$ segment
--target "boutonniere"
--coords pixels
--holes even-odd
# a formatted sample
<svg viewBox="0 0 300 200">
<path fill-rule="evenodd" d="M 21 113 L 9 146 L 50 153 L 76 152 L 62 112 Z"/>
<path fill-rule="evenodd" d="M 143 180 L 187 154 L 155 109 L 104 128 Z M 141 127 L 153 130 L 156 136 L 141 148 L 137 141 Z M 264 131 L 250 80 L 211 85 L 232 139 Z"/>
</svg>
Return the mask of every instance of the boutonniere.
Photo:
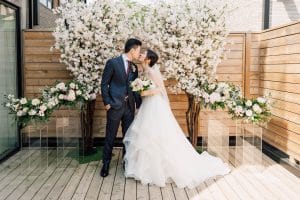
<svg viewBox="0 0 300 200">
<path fill-rule="evenodd" d="M 132 72 L 136 72 L 137 68 L 136 65 L 132 64 L 131 67 Z"/>
</svg>

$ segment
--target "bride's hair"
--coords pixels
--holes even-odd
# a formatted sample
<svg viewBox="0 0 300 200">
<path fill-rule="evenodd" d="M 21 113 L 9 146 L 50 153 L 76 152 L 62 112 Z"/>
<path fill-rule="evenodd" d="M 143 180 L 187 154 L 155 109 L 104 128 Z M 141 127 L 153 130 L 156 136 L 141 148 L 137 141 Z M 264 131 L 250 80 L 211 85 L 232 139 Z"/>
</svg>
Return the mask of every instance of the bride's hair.
<svg viewBox="0 0 300 200">
<path fill-rule="evenodd" d="M 151 68 L 155 63 L 156 65 L 156 61 L 157 62 L 159 57 L 158 57 L 157 53 L 156 53 L 153 51 L 149 49 L 147 49 L 147 53 L 146 58 L 150 60 L 150 64 L 149 64 Z"/>
</svg>

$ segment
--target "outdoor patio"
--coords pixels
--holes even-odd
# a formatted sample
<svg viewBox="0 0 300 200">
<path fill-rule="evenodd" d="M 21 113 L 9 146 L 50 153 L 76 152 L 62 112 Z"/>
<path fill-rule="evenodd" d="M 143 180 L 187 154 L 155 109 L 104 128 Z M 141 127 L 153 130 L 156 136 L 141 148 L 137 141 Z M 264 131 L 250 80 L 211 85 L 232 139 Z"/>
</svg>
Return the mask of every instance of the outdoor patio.
<svg viewBox="0 0 300 200">
<path fill-rule="evenodd" d="M 219 41 L 224 42 L 224 48 L 218 47 L 213 55 L 220 60 L 212 71 L 217 80 L 204 90 L 208 96 L 202 102 L 213 101 L 204 105 L 190 101 L 190 94 L 184 87 L 176 94 L 170 88 L 182 80 L 190 81 L 194 80 L 193 76 L 177 79 L 172 78 L 165 81 L 171 109 L 178 123 L 187 137 L 199 152 L 205 150 L 226 162 L 232 170 L 228 175 L 207 180 L 194 189 L 178 188 L 172 182 L 163 187 L 144 185 L 130 178 L 125 179 L 122 161 L 122 135 L 121 130 L 117 133 L 109 174 L 105 179 L 99 175 L 102 165 L 102 147 L 106 133 L 107 113 L 100 91 L 100 83 L 95 81 L 95 93 L 86 92 L 89 80 L 84 85 L 77 81 L 83 78 L 77 74 L 97 76 L 99 81 L 112 49 L 119 49 L 112 41 L 127 40 L 123 36 L 122 24 L 111 28 L 107 25 L 96 27 L 92 32 L 93 22 L 85 32 L 90 33 L 98 32 L 100 40 L 93 36 L 81 41 L 91 42 L 92 53 L 83 54 L 73 51 L 87 49 L 79 42 L 74 42 L 80 37 L 68 31 L 81 26 L 80 16 L 87 16 L 93 12 L 91 20 L 103 25 L 105 21 L 120 21 L 138 32 L 148 26 L 146 22 L 140 27 L 124 19 L 143 19 L 149 17 L 151 22 L 159 22 L 166 17 L 161 11 L 155 16 L 152 9 L 140 9 L 146 13 L 143 17 L 131 14 L 139 7 L 125 5 L 131 9 L 127 17 L 119 15 L 117 6 L 109 1 L 104 1 L 116 11 L 107 15 L 105 20 L 98 20 L 94 11 L 101 8 L 100 4 L 92 4 L 94 0 L 81 0 L 80 6 L 64 7 L 64 11 L 69 10 L 72 15 L 66 14 L 69 18 L 61 18 L 60 23 L 54 21 L 62 16 L 53 14 L 51 9 L 61 6 L 62 0 L 0 0 L 0 176 L 0 200 L 53 200 L 60 199 L 89 200 L 93 199 L 106 200 L 224 200 L 251 200 L 270 199 L 295 200 L 300 199 L 300 12 L 300 0 L 261 0 L 245 1 L 236 7 L 228 16 L 229 27 L 221 26 L 226 36 Z M 191 74 L 203 67 L 200 61 L 212 56 L 205 57 L 212 48 L 201 53 L 192 49 L 191 54 L 183 45 L 173 46 L 164 41 L 162 49 L 157 49 L 160 55 L 161 72 L 167 75 L 168 71 L 164 65 L 170 59 L 179 63 L 182 69 L 191 64 L 191 59 L 196 65 Z M 175 38 L 188 44 L 195 44 L 201 49 L 209 45 L 190 41 L 191 36 L 199 39 L 201 27 L 191 26 L 187 23 L 185 28 L 175 30 L 190 30 L 185 39 Z M 225 98 L 225 92 L 217 92 L 220 83 L 228 84 L 232 93 L 236 87 L 240 89 L 239 98 L 235 99 L 233 95 Z M 189 9 L 182 13 L 179 5 L 176 17 L 178 25 L 187 17 L 198 23 L 199 17 L 192 16 Z M 153 34 L 144 32 L 143 49 L 156 45 L 151 36 L 161 32 L 154 30 Z M 83 157 L 79 152 L 85 152 L 87 143 L 97 148 L 97 153 Z M 192 104 L 199 107 L 199 115 L 190 115 L 193 123 L 186 118 Z M 165 31 L 163 37 L 159 36 L 155 39 L 179 37 L 182 31 L 176 34 Z M 81 61 L 76 73 L 69 68 L 77 58 Z M 212 101 L 214 93 L 221 95 L 225 99 Z M 13 122 L 13 117 L 24 123 L 22 128 Z M 112 30 L 121 35 L 110 39 Z M 222 49 L 226 58 L 215 53 Z M 194 166 L 185 165 L 183 170 L 188 170 Z M 56 28 L 60 26 L 66 32 L 60 32 Z M 222 37 L 221 31 L 213 39 Z M 65 51 L 69 46 L 75 46 L 70 51 Z M 191 55 L 194 51 L 199 53 L 196 57 Z M 67 22 L 74 19 L 78 21 L 68 24 Z M 123 54 L 120 49 L 114 55 Z M 148 2 L 145 0 L 133 0 L 137 2 Z M 138 66 L 137 71 L 142 72 L 142 67 Z M 152 26 L 158 29 L 162 24 Z M 178 56 L 174 48 L 183 56 Z M 263 103 L 259 103 L 258 98 L 263 99 Z M 212 33 L 209 28 L 203 30 Z M 187 64 L 181 64 L 180 58 Z M 242 111 L 238 112 L 238 103 Z M 69 45 L 73 42 L 79 46 Z M 197 89 L 199 85 L 191 84 Z M 10 100 L 8 94 L 14 95 Z M 163 30 L 171 29 L 166 26 Z M 63 34 L 67 38 L 60 38 Z M 167 56 L 168 52 L 175 52 Z M 176 70 L 182 71 L 174 65 Z M 159 10 L 165 10 L 158 6 Z"/>
</svg>

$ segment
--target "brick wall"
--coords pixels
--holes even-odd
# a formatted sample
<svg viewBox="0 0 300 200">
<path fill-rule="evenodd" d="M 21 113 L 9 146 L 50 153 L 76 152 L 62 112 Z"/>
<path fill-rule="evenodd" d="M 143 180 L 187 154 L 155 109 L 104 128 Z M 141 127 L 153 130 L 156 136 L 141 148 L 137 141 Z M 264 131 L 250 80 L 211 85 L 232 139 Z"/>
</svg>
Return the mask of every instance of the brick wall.
<svg viewBox="0 0 300 200">
<path fill-rule="evenodd" d="M 272 27 L 280 25 L 294 21 L 296 21 L 300 20 L 300 0 L 271 0 L 271 4 L 270 13 L 271 14 L 270 19 L 270 26 Z"/>
<path fill-rule="evenodd" d="M 44 4 L 39 3 L 39 25 L 32 27 L 35 29 L 53 29 L 55 26 L 55 21 L 57 17 L 53 14 L 52 10 L 43 5 Z"/>
</svg>

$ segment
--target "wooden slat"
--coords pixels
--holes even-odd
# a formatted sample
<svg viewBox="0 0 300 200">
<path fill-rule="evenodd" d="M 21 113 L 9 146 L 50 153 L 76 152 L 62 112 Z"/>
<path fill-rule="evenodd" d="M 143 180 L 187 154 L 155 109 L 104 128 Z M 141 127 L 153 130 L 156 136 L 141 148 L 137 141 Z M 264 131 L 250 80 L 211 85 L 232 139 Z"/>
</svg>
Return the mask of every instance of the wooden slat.
<svg viewBox="0 0 300 200">
<path fill-rule="evenodd" d="M 287 83 L 271 81 L 266 81 L 262 80 L 260 83 L 260 87 L 269 89 L 274 90 L 286 92 L 293 93 L 300 93 L 299 86 L 298 84 L 292 83 Z"/>
<path fill-rule="evenodd" d="M 290 54 L 300 54 L 300 44 L 293 44 L 289 45 L 283 46 L 272 47 L 261 49 L 260 54 L 260 55 L 264 57 L 271 56 L 279 55 Z"/>
<path fill-rule="evenodd" d="M 251 36 L 250 34 L 246 34 L 245 41 L 245 49 L 243 57 L 244 59 L 244 63 L 243 78 L 244 96 L 247 98 L 249 98 L 250 94 L 250 82 L 251 78 L 250 74 L 251 56 Z"/>
<path fill-rule="evenodd" d="M 54 151 L 52 151 L 46 152 L 48 151 L 44 152 L 43 156 L 39 155 L 40 156 L 41 156 L 39 161 L 39 157 L 35 163 L 34 161 L 33 165 L 27 168 L 23 171 L 8 184 L 5 188 L 1 190 L 0 195 L 0 199 L 13 199 L 11 200 L 18 199 L 27 189 L 25 184 L 29 184 L 33 182 L 45 169 L 45 168 L 48 169 L 53 166 L 54 155 Z M 49 164 L 49 167 L 49 168 L 47 168 L 48 166 L 43 166 L 44 164 L 45 163 Z M 48 156 L 50 156 L 50 159 L 48 159 Z"/>
<path fill-rule="evenodd" d="M 106 177 L 104 179 L 102 183 L 101 190 L 99 191 L 98 200 L 107 200 L 111 198 L 111 194 L 115 178 L 116 175 L 117 165 L 120 156 L 120 149 L 113 151 L 113 155 L 112 160 L 110 164 L 111 167 L 110 168 L 109 175 Z"/>
<path fill-rule="evenodd" d="M 109 199 L 114 200 L 123 199 L 124 196 L 125 180 L 122 161 L 122 156 L 119 156 L 115 178 L 112 190 L 111 198 Z"/>
<path fill-rule="evenodd" d="M 260 62 L 263 64 L 269 65 L 270 64 L 295 64 L 300 63 L 300 54 L 289 54 L 287 55 L 277 55 L 264 57 L 260 57 Z"/>
<path fill-rule="evenodd" d="M 267 40 L 263 41 L 260 42 L 261 46 L 261 48 L 266 48 L 271 47 L 282 46 L 295 44 L 299 44 L 300 42 L 300 34 L 294 34 L 290 35 L 285 35 L 279 38 L 268 38 Z"/>
<path fill-rule="evenodd" d="M 262 36 L 261 34 L 261 39 L 262 41 L 267 40 L 274 38 L 277 38 L 282 37 L 288 35 L 292 35 L 298 33 L 300 33 L 300 23 L 293 23 L 293 24 L 286 26 L 285 26 L 281 28 L 276 28 L 263 32 Z"/>
<path fill-rule="evenodd" d="M 104 178 L 100 176 L 100 171 L 102 167 L 103 163 L 100 161 L 98 166 L 94 174 L 92 181 L 88 190 L 85 197 L 86 200 L 96 200 L 101 189 Z"/>
<path fill-rule="evenodd" d="M 60 176 L 56 183 L 52 183 L 53 185 L 50 192 L 48 193 L 46 198 L 44 199 L 49 200 L 58 199 L 61 194 L 71 178 L 74 173 L 76 168 L 74 167 L 69 167 L 71 166 L 75 166 L 77 162 L 78 161 L 72 160 L 70 164 L 65 168 L 62 174 L 60 174 Z"/>
<path fill-rule="evenodd" d="M 261 65 L 262 72 L 271 73 L 287 73 L 289 74 L 300 73 L 300 68 L 299 66 L 300 64 L 298 63 L 294 64 L 287 64 L 265 65 Z"/>
<path fill-rule="evenodd" d="M 72 198 L 74 200 L 79 200 L 84 199 L 87 192 L 90 186 L 92 180 L 94 176 L 94 174 L 96 170 L 98 165 L 99 165 L 99 161 L 94 161 L 90 162 L 76 190 Z"/>
<path fill-rule="evenodd" d="M 40 199 L 44 199 L 47 195 L 53 186 L 55 182 L 60 176 L 65 169 L 66 168 L 67 168 L 72 161 L 69 157 L 69 159 L 65 159 L 61 162 L 59 163 L 57 162 L 58 156 L 57 158 L 57 153 L 55 152 L 53 165 L 48 167 L 44 172 L 44 173 L 40 175 L 21 197 L 21 199 L 35 199 L 33 200 Z M 64 156 L 70 151 L 65 151 L 64 154 L 60 155 Z"/>
</svg>

